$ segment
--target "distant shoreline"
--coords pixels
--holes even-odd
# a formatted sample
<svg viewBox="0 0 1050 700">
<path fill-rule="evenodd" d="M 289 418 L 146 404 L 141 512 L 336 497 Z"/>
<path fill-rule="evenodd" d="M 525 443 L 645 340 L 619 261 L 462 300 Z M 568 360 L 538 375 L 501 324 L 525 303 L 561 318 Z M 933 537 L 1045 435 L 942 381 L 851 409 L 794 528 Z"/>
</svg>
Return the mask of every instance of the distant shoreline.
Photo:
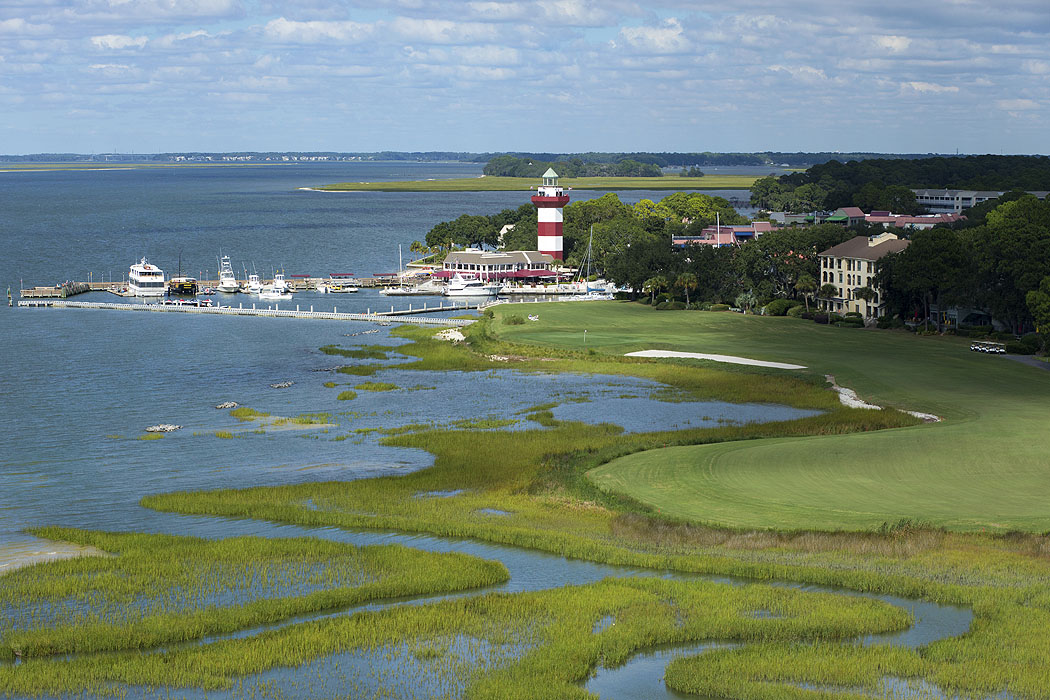
<svg viewBox="0 0 1050 700">
<path fill-rule="evenodd" d="M 347 182 L 311 187 L 299 187 L 300 190 L 327 192 L 382 191 L 387 192 L 434 192 L 529 191 L 539 183 L 536 178 L 492 177 L 473 177 L 438 180 L 375 182 Z M 604 177 L 562 178 L 559 184 L 570 189 L 591 190 L 664 190 L 669 191 L 692 190 L 748 190 L 758 177 L 750 175 L 711 175 L 706 177 L 693 178 L 677 176 L 649 177 Z"/>
</svg>

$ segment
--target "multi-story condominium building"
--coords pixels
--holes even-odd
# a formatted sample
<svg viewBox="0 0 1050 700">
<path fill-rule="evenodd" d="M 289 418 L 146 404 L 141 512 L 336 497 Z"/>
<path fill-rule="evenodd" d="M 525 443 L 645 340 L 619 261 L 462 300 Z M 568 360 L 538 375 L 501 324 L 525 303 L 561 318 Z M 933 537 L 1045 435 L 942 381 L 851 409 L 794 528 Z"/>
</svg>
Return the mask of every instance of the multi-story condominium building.
<svg viewBox="0 0 1050 700">
<path fill-rule="evenodd" d="M 959 212 L 988 200 L 997 198 L 1002 195 L 1004 191 L 985 191 L 942 189 L 914 189 L 917 203 L 932 213 L 951 212 Z M 1045 199 L 1048 193 L 1044 191 L 1028 191 L 1039 199 Z"/>
<path fill-rule="evenodd" d="M 884 314 L 884 307 L 882 303 L 882 290 L 877 287 L 875 281 L 879 260 L 887 254 L 902 251 L 911 241 L 899 239 L 896 235 L 887 232 L 872 236 L 858 236 L 818 254 L 821 272 L 820 285 L 831 284 L 838 289 L 837 295 L 827 300 L 828 310 L 843 313 L 852 311 L 861 313 L 866 317 L 878 317 Z M 857 296 L 857 290 L 869 288 L 875 292 L 871 300 L 865 300 Z"/>
</svg>

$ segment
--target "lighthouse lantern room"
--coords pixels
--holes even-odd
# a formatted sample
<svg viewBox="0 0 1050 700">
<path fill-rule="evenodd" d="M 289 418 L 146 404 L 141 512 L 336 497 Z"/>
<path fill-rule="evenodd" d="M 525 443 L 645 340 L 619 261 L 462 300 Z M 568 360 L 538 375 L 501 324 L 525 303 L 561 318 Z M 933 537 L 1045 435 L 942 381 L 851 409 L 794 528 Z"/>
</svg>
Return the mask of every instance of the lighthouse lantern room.
<svg viewBox="0 0 1050 700">
<path fill-rule="evenodd" d="M 569 196 L 564 194 L 562 187 L 558 185 L 558 175 L 551 167 L 543 175 L 543 184 L 537 188 L 537 194 L 530 199 L 537 207 L 538 233 L 538 248 L 539 252 L 550 255 L 557 260 L 563 260 L 563 208 L 569 201 Z"/>
</svg>

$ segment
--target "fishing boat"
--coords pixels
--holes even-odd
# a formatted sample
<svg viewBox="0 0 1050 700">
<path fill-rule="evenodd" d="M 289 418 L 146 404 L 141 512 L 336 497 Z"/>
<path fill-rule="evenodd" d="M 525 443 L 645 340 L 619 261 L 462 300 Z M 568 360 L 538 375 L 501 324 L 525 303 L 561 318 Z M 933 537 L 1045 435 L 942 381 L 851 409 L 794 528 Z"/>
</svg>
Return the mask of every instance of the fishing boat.
<svg viewBox="0 0 1050 700">
<path fill-rule="evenodd" d="M 163 270 L 154 265 L 149 264 L 145 256 L 140 262 L 130 266 L 128 281 L 128 295 L 142 297 L 163 296 L 165 292 L 165 276 Z"/>
<path fill-rule="evenodd" d="M 280 300 L 292 298 L 292 291 L 286 283 L 284 273 L 275 273 L 273 283 L 267 287 L 263 287 L 258 297 L 263 300 Z"/>
<path fill-rule="evenodd" d="M 235 293 L 240 291 L 240 286 L 233 271 L 229 256 L 221 256 L 218 276 L 219 278 L 217 288 L 218 292 L 229 293 Z"/>
<path fill-rule="evenodd" d="M 196 278 L 180 276 L 175 277 L 168 281 L 168 285 L 167 289 L 169 295 L 194 296 L 198 293 L 198 283 Z"/>
<path fill-rule="evenodd" d="M 449 280 L 444 290 L 443 294 L 450 297 L 479 296 L 497 296 L 499 289 L 499 284 L 496 282 L 487 282 L 480 279 L 464 277 L 458 273 Z"/>
</svg>

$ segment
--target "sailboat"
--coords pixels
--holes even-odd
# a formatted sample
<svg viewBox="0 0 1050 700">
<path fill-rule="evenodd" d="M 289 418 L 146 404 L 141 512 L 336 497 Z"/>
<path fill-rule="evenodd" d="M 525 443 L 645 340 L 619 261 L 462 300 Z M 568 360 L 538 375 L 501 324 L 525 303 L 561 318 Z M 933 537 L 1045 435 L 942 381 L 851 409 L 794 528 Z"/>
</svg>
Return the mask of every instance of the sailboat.
<svg viewBox="0 0 1050 700">
<path fill-rule="evenodd" d="M 380 294 L 390 296 L 407 296 L 440 295 L 443 293 L 441 288 L 433 286 L 429 281 L 420 285 L 410 286 L 406 286 L 404 281 L 402 251 L 402 247 L 400 243 L 398 247 L 399 251 L 398 284 L 396 287 L 387 287 L 380 290 Z"/>
<path fill-rule="evenodd" d="M 610 300 L 614 298 L 612 293 L 608 292 L 608 286 L 604 287 L 596 283 L 594 285 L 590 282 L 592 254 L 593 232 L 593 224 L 590 231 L 588 246 L 585 256 L 585 260 L 578 269 L 576 278 L 573 285 L 581 291 L 570 299 L 574 300 Z M 586 276 L 582 274 L 586 265 Z"/>
</svg>

